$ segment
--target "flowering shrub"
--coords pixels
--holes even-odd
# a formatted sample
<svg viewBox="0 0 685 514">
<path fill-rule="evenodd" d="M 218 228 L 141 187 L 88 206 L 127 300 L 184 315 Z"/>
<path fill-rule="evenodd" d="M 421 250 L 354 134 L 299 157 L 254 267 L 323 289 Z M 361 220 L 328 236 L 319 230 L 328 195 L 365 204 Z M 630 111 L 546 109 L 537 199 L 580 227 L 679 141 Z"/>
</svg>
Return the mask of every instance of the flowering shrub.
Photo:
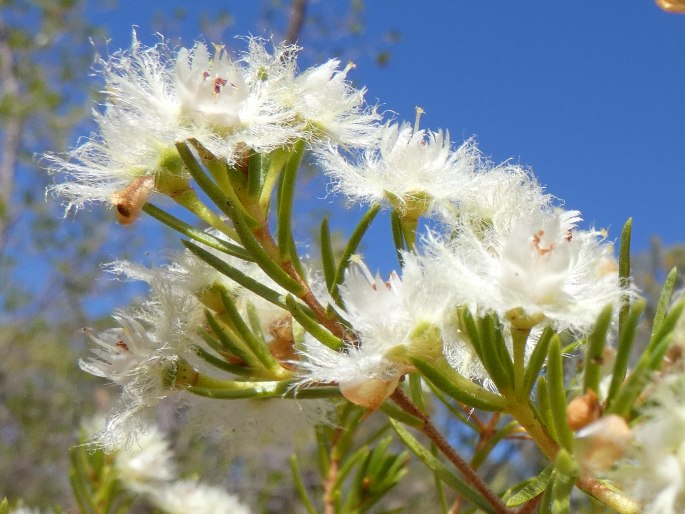
<svg viewBox="0 0 685 514">
<path fill-rule="evenodd" d="M 211 419 L 247 445 L 302 436 L 320 425 L 323 497 L 313 499 L 300 480 L 297 460 L 293 460 L 295 482 L 308 512 L 365 512 L 381 499 L 406 475 L 407 452 L 395 453 L 398 440 L 426 466 L 454 512 L 469 505 L 485 512 L 569 512 L 575 488 L 619 512 L 682 512 L 685 508 L 682 414 L 683 382 L 678 320 L 684 305 L 670 300 L 674 274 L 667 281 L 649 339 L 635 362 L 629 362 L 644 304 L 629 278 L 630 221 L 623 230 L 618 261 L 605 232 L 580 228 L 581 213 L 563 209 L 525 167 L 508 163 L 495 165 L 483 156 L 472 139 L 454 146 L 447 131 L 431 131 L 383 117 L 346 78 L 351 69 L 334 60 L 299 73 L 295 61 L 298 48 L 249 39 L 247 51 L 237 57 L 198 42 L 192 49 L 143 48 L 134 37 L 132 47 L 98 63 L 108 100 L 95 115 L 99 130 L 67 156 L 49 155 L 50 171 L 60 178 L 50 191 L 65 200 L 67 210 L 77 210 L 94 201 L 112 206 L 120 223 L 134 223 L 144 212 L 181 234 L 184 247 L 165 265 L 150 269 L 123 260 L 109 265 L 110 272 L 149 283 L 150 295 L 142 305 L 113 314 L 117 327 L 101 333 L 88 332 L 94 347 L 80 362 L 81 369 L 119 385 L 122 398 L 93 440 L 118 458 L 113 468 L 124 491 L 147 494 L 159 508 L 168 512 L 245 512 L 236 499 L 194 481 L 177 481 L 163 436 L 145 429 L 160 398 L 174 397 L 199 419 Z M 293 207 L 299 166 L 307 154 L 329 178 L 331 191 L 367 208 L 340 255 L 334 253 L 327 219 L 320 224 L 321 263 L 302 256 L 293 236 Z M 476 471 L 500 441 L 524 434 L 549 463 L 528 480 L 500 492 L 481 479 Z M 399 268 L 387 277 L 372 274 L 357 251 L 369 226 L 382 209 L 389 211 Z M 434 421 L 434 412 L 444 403 L 444 415 L 477 431 L 481 440 L 470 464 Z M 348 443 L 367 413 L 379 411 L 397 436 L 356 450 Z M 87 453 L 78 453 L 74 483 L 84 513 L 91 506 Z M 192 224 L 154 204 L 165 196 L 196 217 Z M 488 429 L 468 421 L 491 414 Z M 150 477 L 148 459 L 166 462 Z"/>
</svg>

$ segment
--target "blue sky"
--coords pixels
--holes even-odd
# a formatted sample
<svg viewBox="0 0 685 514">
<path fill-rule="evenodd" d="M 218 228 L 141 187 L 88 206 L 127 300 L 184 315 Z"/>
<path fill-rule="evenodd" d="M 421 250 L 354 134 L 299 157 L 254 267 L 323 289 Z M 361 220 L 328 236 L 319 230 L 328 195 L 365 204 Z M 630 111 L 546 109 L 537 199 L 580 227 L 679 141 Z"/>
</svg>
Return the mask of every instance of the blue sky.
<svg viewBox="0 0 685 514">
<path fill-rule="evenodd" d="M 565 201 L 565 207 L 582 211 L 586 226 L 609 228 L 610 238 L 618 238 L 622 224 L 631 215 L 634 219 L 634 249 L 646 249 L 653 233 L 669 244 L 685 240 L 683 194 L 685 159 L 685 17 L 662 12 L 649 0 L 590 2 L 479 1 L 469 0 L 411 2 L 368 0 L 364 12 L 365 31 L 350 54 L 357 66 L 350 78 L 369 89 L 367 98 L 396 113 L 398 118 L 412 120 L 416 104 L 426 109 L 422 127 L 448 129 L 456 142 L 475 135 L 483 152 L 496 162 L 508 159 L 531 166 L 548 191 Z M 186 22 L 171 27 L 188 44 L 201 35 L 199 20 L 222 8 L 232 12 L 235 21 L 220 38 L 232 45 L 234 35 L 263 34 L 265 29 L 258 24 L 262 2 L 231 1 L 181 2 L 132 2 L 121 0 L 114 9 L 89 11 L 94 22 L 104 24 L 111 36 L 111 49 L 129 46 L 131 26 L 136 24 L 139 37 L 149 45 L 157 41 L 154 32 L 159 29 L 157 13 L 184 5 L 188 15 Z M 400 32 L 400 41 L 389 47 L 393 53 L 389 65 L 380 69 L 373 61 L 375 46 L 388 47 L 382 36 L 391 28 Z M 302 44 L 332 50 L 351 41 L 315 39 L 313 30 L 305 29 Z M 348 2 L 313 2 L 313 12 L 341 12 Z M 310 65 L 313 53 L 305 49 L 303 66 Z"/>
</svg>

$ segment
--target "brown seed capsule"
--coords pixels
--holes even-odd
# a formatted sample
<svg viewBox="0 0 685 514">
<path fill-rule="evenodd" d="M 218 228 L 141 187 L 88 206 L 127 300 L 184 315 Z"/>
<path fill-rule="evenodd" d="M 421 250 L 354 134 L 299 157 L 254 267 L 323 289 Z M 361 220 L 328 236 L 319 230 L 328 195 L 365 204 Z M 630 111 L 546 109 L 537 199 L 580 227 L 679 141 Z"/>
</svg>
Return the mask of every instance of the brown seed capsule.
<svg viewBox="0 0 685 514">
<path fill-rule="evenodd" d="M 286 317 L 275 322 L 269 329 L 269 333 L 273 338 L 269 344 L 269 351 L 284 367 L 291 368 L 291 363 L 297 360 L 297 354 L 295 350 L 295 343 L 292 328 L 292 318 Z"/>
<path fill-rule="evenodd" d="M 586 393 L 573 399 L 567 406 L 566 413 L 568 425 L 574 432 L 584 427 L 598 419 L 601 413 L 601 408 L 596 394 L 593 390 L 589 389 Z"/>
<path fill-rule="evenodd" d="M 151 176 L 144 176 L 133 180 L 127 187 L 112 194 L 111 201 L 115 208 L 117 220 L 122 224 L 127 225 L 132 223 L 138 218 L 143 207 L 153 191 L 155 179 Z"/>
</svg>

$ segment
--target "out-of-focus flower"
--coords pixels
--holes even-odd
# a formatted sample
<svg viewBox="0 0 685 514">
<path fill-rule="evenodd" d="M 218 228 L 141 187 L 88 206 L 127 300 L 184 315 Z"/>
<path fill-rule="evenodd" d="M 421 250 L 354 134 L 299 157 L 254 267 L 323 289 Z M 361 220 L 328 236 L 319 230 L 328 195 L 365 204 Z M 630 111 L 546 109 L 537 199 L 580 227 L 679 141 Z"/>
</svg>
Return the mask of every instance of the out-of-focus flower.
<svg viewBox="0 0 685 514">
<path fill-rule="evenodd" d="M 249 514 L 250 510 L 245 506 L 234 496 L 220 488 L 207 485 L 194 480 L 182 480 L 163 485 L 150 493 L 150 499 L 157 507 L 169 514 Z"/>
<path fill-rule="evenodd" d="M 681 372 L 673 375 L 662 376 L 651 392 L 647 406 L 643 409 L 641 421 L 632 429 L 635 439 L 633 446 L 616 469 L 611 473 L 611 477 L 622 483 L 633 496 L 643 502 L 643 513 L 648 514 L 676 514 L 685 512 L 685 380 Z"/>
<path fill-rule="evenodd" d="M 128 446 L 118 449 L 115 454 L 114 462 L 119 478 L 129 490 L 141 492 L 153 489 L 161 482 L 175 480 L 176 472 L 172 453 L 169 442 L 164 434 L 154 425 L 150 425 L 136 435 L 134 441 Z"/>
</svg>

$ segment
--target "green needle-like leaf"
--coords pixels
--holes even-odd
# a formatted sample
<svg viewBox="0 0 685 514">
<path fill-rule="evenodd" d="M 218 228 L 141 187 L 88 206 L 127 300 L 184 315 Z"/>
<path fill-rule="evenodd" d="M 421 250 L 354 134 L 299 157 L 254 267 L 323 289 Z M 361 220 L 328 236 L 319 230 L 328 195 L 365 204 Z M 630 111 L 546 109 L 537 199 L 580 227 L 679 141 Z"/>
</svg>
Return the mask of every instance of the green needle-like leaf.
<svg viewBox="0 0 685 514">
<path fill-rule="evenodd" d="M 389 421 L 392 427 L 406 446 L 432 471 L 444 482 L 485 512 L 492 513 L 496 512 L 492 506 L 476 491 L 458 476 L 454 474 L 446 467 L 426 448 L 403 427 L 397 421 L 390 419 Z"/>
<path fill-rule="evenodd" d="M 334 350 L 338 350 L 344 346 L 343 341 L 332 334 L 321 325 L 320 323 L 309 316 L 303 311 L 292 296 L 289 294 L 286 298 L 286 305 L 288 310 L 303 328 L 323 344 Z"/>
<path fill-rule="evenodd" d="M 342 282 L 345 271 L 348 267 L 350 258 L 356 251 L 364 235 L 380 210 L 380 204 L 373 204 L 364 215 L 357 226 L 352 233 L 342 254 L 336 270 L 333 286 L 333 289 L 329 291 L 338 304 L 340 304 L 340 299 L 338 291 L 338 287 Z"/>
<path fill-rule="evenodd" d="M 543 331 L 538 340 L 529 358 L 528 364 L 525 371 L 524 388 L 528 396 L 532 390 L 546 359 L 549 342 L 554 334 L 554 330 L 548 325 Z"/>
<path fill-rule="evenodd" d="M 293 202 L 297 172 L 304 153 L 305 144 L 304 140 L 300 140 L 292 146 L 281 180 L 280 191 L 278 199 L 277 235 L 279 247 L 282 259 L 286 260 L 290 253 L 290 241 L 292 238 L 292 229 L 291 225 Z"/>
<path fill-rule="evenodd" d="M 327 216 L 322 221 L 320 229 L 320 246 L 322 261 L 322 266 L 325 280 L 328 291 L 332 291 L 334 286 L 336 269 L 335 259 L 333 251 L 329 224 Z"/>
<path fill-rule="evenodd" d="M 632 218 L 628 218 L 622 230 L 619 251 L 618 273 L 619 277 L 619 283 L 621 287 L 627 288 L 630 283 L 631 262 L 630 247 L 632 228 Z M 621 337 L 624 325 L 630 306 L 628 298 L 625 298 L 619 312 L 619 338 Z"/>
<path fill-rule="evenodd" d="M 584 368 L 583 391 L 593 390 L 596 394 L 599 390 L 599 383 L 604 356 L 603 355 L 607 333 L 611 323 L 612 311 L 612 306 L 610 305 L 603 309 L 599 316 L 589 337 L 585 350 Z"/>
<path fill-rule="evenodd" d="M 652 341 L 655 341 L 655 336 L 660 329 L 666 314 L 677 276 L 677 268 L 673 267 L 667 276 L 664 283 L 657 306 L 656 312 L 653 319 L 652 337 Z"/>
<path fill-rule="evenodd" d="M 272 257 L 264 249 L 260 243 L 256 238 L 240 213 L 231 206 L 229 206 L 227 211 L 231 212 L 235 228 L 245 249 L 251 254 L 254 260 L 262 269 L 266 274 L 285 289 L 299 297 L 304 293 L 304 287 L 281 268 L 280 263 L 274 261 Z"/>
<path fill-rule="evenodd" d="M 443 359 L 430 363 L 413 357 L 411 362 L 427 380 L 454 399 L 469 406 L 486 411 L 499 411 L 503 409 L 506 403 L 504 398 L 485 389 L 464 377 L 456 371 Z"/>
<path fill-rule="evenodd" d="M 306 490 L 299 467 L 299 465 L 296 454 L 292 454 L 289 460 L 291 472 L 295 484 L 295 488 L 305 508 L 309 514 L 317 514 L 317 511 Z"/>
<path fill-rule="evenodd" d="M 624 322 L 618 343 L 610 387 L 607 396 L 607 405 L 611 404 L 618 390 L 626 375 L 629 363 L 630 356 L 637 331 L 637 326 L 640 318 L 646 307 L 646 300 L 641 300 L 632 305 Z"/>
<path fill-rule="evenodd" d="M 220 292 L 222 302 L 226 310 L 226 313 L 235 327 L 242 340 L 244 341 L 252 353 L 261 363 L 265 368 L 272 370 L 281 367 L 271 354 L 268 349 L 252 332 L 241 316 L 233 300 L 228 294 L 225 289 L 221 289 Z"/>
<path fill-rule="evenodd" d="M 195 158 L 187 143 L 180 142 L 175 144 L 179 154 L 190 174 L 198 185 L 219 209 L 233 220 L 233 211 L 229 210 L 229 205 L 240 211 L 243 217 L 250 226 L 258 226 L 258 221 L 253 218 L 244 208 L 232 189 L 225 192 L 220 189 L 216 184 L 202 169 L 202 168 Z"/>
<path fill-rule="evenodd" d="M 506 507 L 516 507 L 525 503 L 543 493 L 549 482 L 554 466 L 553 464 L 549 464 L 538 476 L 527 480 L 517 486 L 518 491 L 509 498 L 506 502 Z"/>
<path fill-rule="evenodd" d="M 202 230 L 200 230 L 184 222 L 152 204 L 148 203 L 142 208 L 146 213 L 173 229 L 205 245 L 232 256 L 248 261 L 253 260 L 244 248 L 235 244 L 220 239 Z M 234 235 L 237 239 L 237 234 Z"/>
<path fill-rule="evenodd" d="M 274 304 L 285 309 L 285 302 L 282 294 L 273 290 L 245 274 L 218 257 L 190 241 L 182 240 L 183 245 L 205 262 L 216 269 L 223 274 L 237 283 L 261 297 Z"/>
<path fill-rule="evenodd" d="M 559 442 L 567 449 L 572 450 L 574 441 L 573 434 L 567 423 L 566 414 L 566 408 L 567 404 L 563 381 L 564 377 L 563 366 L 559 337 L 555 334 L 551 340 L 549 345 L 547 374 L 549 402 L 552 413 L 555 430 L 559 438 Z"/>
</svg>

